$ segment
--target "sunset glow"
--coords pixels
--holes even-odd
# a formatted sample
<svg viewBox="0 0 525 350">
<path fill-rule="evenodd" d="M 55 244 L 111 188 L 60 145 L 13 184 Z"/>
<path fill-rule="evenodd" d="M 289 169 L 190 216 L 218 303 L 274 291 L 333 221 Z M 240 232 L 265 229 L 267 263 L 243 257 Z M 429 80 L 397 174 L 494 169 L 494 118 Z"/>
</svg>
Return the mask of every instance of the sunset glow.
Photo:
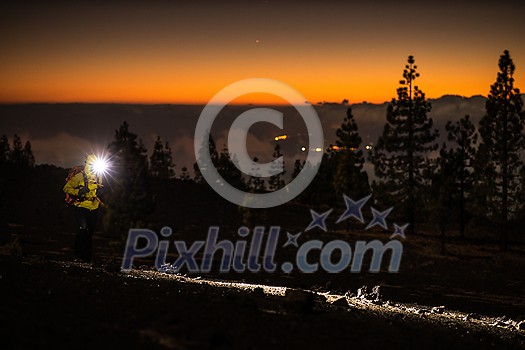
<svg viewBox="0 0 525 350">
<path fill-rule="evenodd" d="M 201 2 L 190 4 L 183 3 L 121 6 L 100 4 L 96 6 L 59 4 L 37 7 L 9 6 L 1 10 L 0 103 L 30 102 L 111 102 L 204 104 L 224 86 L 241 79 L 260 77 L 280 80 L 296 88 L 312 103 L 321 101 L 380 102 L 388 101 L 394 96 L 407 55 L 414 55 L 421 74 L 418 84 L 428 97 L 439 97 L 445 94 L 470 96 L 478 94 L 486 95 L 495 77 L 498 58 L 504 49 L 509 49 L 517 67 L 516 81 L 519 87 L 525 83 L 525 47 L 522 40 L 525 28 L 519 11 L 510 11 L 512 6 L 503 4 L 496 10 L 478 4 L 473 8 L 468 4 L 451 7 L 426 5 L 417 9 L 408 3 L 375 5 L 331 4 L 325 7 L 320 3 L 299 8 L 292 3 L 260 2 L 248 4 L 230 2 L 219 7 Z M 413 11 L 415 18 L 410 26 L 400 25 L 403 13 Z M 503 12 L 507 33 L 500 35 L 493 30 L 502 19 L 498 12 Z M 251 98 L 243 101 L 254 103 L 271 103 L 276 101 L 266 98 Z"/>
</svg>

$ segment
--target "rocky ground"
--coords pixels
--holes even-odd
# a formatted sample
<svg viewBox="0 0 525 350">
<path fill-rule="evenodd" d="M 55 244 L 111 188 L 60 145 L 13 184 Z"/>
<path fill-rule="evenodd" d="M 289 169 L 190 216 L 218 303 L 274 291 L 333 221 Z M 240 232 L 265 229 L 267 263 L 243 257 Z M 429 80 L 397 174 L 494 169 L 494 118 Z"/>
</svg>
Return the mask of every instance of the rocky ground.
<svg viewBox="0 0 525 350">
<path fill-rule="evenodd" d="M 176 349 L 199 348 L 240 348 L 244 349 L 287 348 L 341 348 L 358 347 L 362 349 L 399 348 L 517 349 L 525 347 L 525 301 L 523 295 L 523 247 L 515 247 L 508 253 L 500 254 L 496 246 L 488 243 L 456 242 L 449 244 L 447 255 L 438 255 L 434 238 L 422 236 L 407 238 L 401 270 L 398 274 L 303 274 L 299 273 L 204 275 L 167 274 L 156 271 L 151 260 L 139 261 L 131 272 L 120 272 L 119 244 L 98 233 L 95 242 L 96 252 L 93 264 L 73 263 L 68 243 L 74 236 L 70 233 L 55 234 L 28 227 L 11 227 L 3 237 L 6 244 L 0 247 L 0 317 L 3 348 L 163 348 Z M 345 238 L 346 232 L 330 232 L 325 239 Z"/>
</svg>

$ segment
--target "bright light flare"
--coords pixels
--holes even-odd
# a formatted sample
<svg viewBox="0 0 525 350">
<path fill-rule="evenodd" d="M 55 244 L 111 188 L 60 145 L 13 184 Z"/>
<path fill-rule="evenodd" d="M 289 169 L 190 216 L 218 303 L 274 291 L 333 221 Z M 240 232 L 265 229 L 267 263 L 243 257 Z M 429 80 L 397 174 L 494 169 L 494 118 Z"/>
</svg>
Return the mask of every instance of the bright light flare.
<svg viewBox="0 0 525 350">
<path fill-rule="evenodd" d="M 95 161 L 92 164 L 92 169 L 95 174 L 99 176 L 107 174 L 109 169 L 109 163 L 107 159 L 103 157 L 96 157 Z"/>
</svg>

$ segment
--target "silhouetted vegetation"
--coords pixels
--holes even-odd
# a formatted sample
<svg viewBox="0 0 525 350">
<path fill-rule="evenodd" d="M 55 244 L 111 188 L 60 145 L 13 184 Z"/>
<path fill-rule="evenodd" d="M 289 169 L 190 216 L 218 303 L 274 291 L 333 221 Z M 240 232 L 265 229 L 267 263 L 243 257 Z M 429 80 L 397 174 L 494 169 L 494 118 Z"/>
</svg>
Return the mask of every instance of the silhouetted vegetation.
<svg viewBox="0 0 525 350">
<path fill-rule="evenodd" d="M 156 141 L 154 145 L 152 154 L 150 157 L 150 168 L 149 170 L 152 177 L 162 179 L 170 179 L 175 177 L 174 166 L 172 158 L 171 148 L 169 146 L 168 142 L 163 143 L 161 138 L 158 135 Z"/>
<path fill-rule="evenodd" d="M 199 157 L 196 162 L 193 166 L 195 175 L 193 180 L 198 184 L 204 184 L 205 181 L 202 175 L 201 168 L 206 169 L 210 166 L 214 166 L 216 167 L 218 163 L 219 155 L 217 151 L 215 142 L 213 138 L 210 133 L 208 143 L 204 140 L 199 151 Z M 212 164 L 206 164 L 202 156 L 207 147 Z"/>
<path fill-rule="evenodd" d="M 264 178 L 259 176 L 248 176 L 247 182 L 247 187 L 250 192 L 255 193 L 262 193 L 266 191 L 266 187 Z M 252 169 L 252 170 L 255 175 L 260 175 L 259 170 L 261 170 L 257 167 L 258 168 Z M 258 158 L 254 157 L 253 161 L 256 163 L 258 162 Z"/>
<path fill-rule="evenodd" d="M 242 176 L 242 172 L 238 169 L 234 162 L 238 161 L 229 153 L 229 151 L 225 145 L 221 152 L 217 161 L 216 167 L 219 174 L 223 179 L 234 187 L 238 189 L 244 190 L 246 187 L 245 182 Z"/>
<path fill-rule="evenodd" d="M 397 99 L 393 99 L 387 110 L 387 122 L 384 127 L 383 133 L 372 153 L 370 159 L 374 165 L 376 176 L 381 180 L 373 185 L 374 192 L 385 201 L 403 205 L 409 224 L 409 233 L 415 232 L 416 208 L 423 208 L 427 206 L 430 181 L 430 175 L 435 167 L 435 163 L 430 157 L 429 153 L 439 148 L 435 142 L 439 134 L 437 129 L 433 129 L 433 120 L 427 116 L 431 109 L 430 103 L 426 101 L 425 95 L 415 84 L 415 80 L 419 77 L 413 56 L 409 56 L 403 74 L 404 79 L 400 81 L 400 86 L 397 90 Z"/>
<path fill-rule="evenodd" d="M 441 158 L 440 163 L 441 173 L 446 176 L 450 187 L 448 195 L 451 200 L 449 206 L 454 212 L 459 213 L 460 229 L 460 236 L 464 239 L 467 216 L 470 216 L 466 209 L 468 199 L 472 200 L 472 193 L 474 185 L 474 162 L 476 154 L 476 147 L 478 135 L 475 127 L 470 120 L 470 116 L 467 115 L 455 123 L 447 122 L 446 127 L 448 134 L 448 141 L 453 144 L 453 148 L 447 151 L 445 144 L 440 153 Z"/>
<path fill-rule="evenodd" d="M 283 171 L 274 175 L 271 176 L 269 180 L 269 190 L 272 191 L 276 191 L 285 186 L 284 175 L 285 177 L 286 172 L 283 168 Z M 283 156 L 281 152 L 281 148 L 278 142 L 277 141 L 274 147 L 273 159 L 276 160 Z M 275 168 L 273 165 L 271 170 L 275 170 Z M 283 160 L 283 166 L 284 168 L 284 158 Z"/>
<path fill-rule="evenodd" d="M 115 133 L 115 140 L 108 146 L 108 150 L 112 164 L 112 173 L 110 177 L 106 200 L 107 208 L 104 222 L 106 231 L 125 235 L 129 228 L 148 226 L 148 216 L 154 211 L 154 198 L 150 186 L 148 171 L 147 152 L 141 140 L 137 140 L 137 135 L 129 131 L 129 126 L 125 121 Z"/>
<path fill-rule="evenodd" d="M 187 168 L 188 167 L 183 166 L 181 169 L 181 174 L 179 178 L 182 181 L 188 182 L 186 181 L 192 181 L 191 177 Z"/>
<path fill-rule="evenodd" d="M 356 199 L 366 196 L 370 191 L 367 172 L 363 171 L 363 166 L 365 161 L 362 148 L 362 139 L 359 133 L 357 124 L 355 121 L 351 108 L 348 108 L 346 115 L 340 127 L 336 132 L 337 137 L 336 144 L 336 148 L 331 148 L 331 157 L 335 167 L 333 183 L 335 192 L 340 196 L 344 194 Z"/>
<path fill-rule="evenodd" d="M 12 148 L 6 135 L 2 135 L 0 139 L 0 167 L 7 167 L 20 169 L 33 167 L 35 163 L 35 158 L 33 154 L 30 140 L 26 141 L 25 146 L 21 146 L 23 145 L 21 138 L 15 133 L 13 139 Z"/>
<path fill-rule="evenodd" d="M 6 135 L 0 136 L 0 172 L 2 173 L 0 177 L 0 229 L 6 225 L 8 218 L 7 210 L 12 207 L 12 203 L 9 203 L 5 200 L 7 188 L 13 186 L 14 180 L 26 175 L 27 171 L 33 167 L 35 163 L 35 158 L 32 152 L 31 146 L 31 142 L 27 141 L 24 147 L 22 147 L 22 140 L 16 133 L 13 138 L 12 148 Z M 7 175 L 12 175 L 12 178 Z"/>
<path fill-rule="evenodd" d="M 519 89 L 514 87 L 514 78 L 515 66 L 508 51 L 506 49 L 499 59 L 499 70 L 496 81 L 491 87 L 486 106 L 486 115 L 480 122 L 480 133 L 482 141 L 480 148 L 484 162 L 479 162 L 477 171 L 482 175 L 480 179 L 481 185 L 487 188 L 486 193 L 487 215 L 500 226 L 502 249 L 507 249 L 508 240 L 509 220 L 520 210 L 523 205 L 519 200 L 524 189 L 521 174 L 523 167 L 523 162 L 520 155 L 525 149 L 525 142 L 523 131 L 525 116 L 522 110 L 523 104 Z"/>
<path fill-rule="evenodd" d="M 486 103 L 486 114 L 477 127 L 468 115 L 446 123 L 447 142 L 436 153 L 438 132 L 429 116 L 431 106 L 415 82 L 419 76 L 413 56 L 409 56 L 397 94 L 388 106 L 383 132 L 369 155 L 377 177 L 370 187 L 368 173 L 364 170 L 365 150 L 351 105 L 341 117 L 341 125 L 336 131 L 335 145 L 330 145 L 324 153 L 318 173 L 310 185 L 294 202 L 311 206 L 341 206 L 341 196 L 345 194 L 356 200 L 372 192 L 378 206 L 393 206 L 399 211 L 391 214 L 408 221 L 412 230 L 420 223 L 424 233 L 428 233 L 428 227 L 436 227 L 441 237 L 441 251 L 445 253 L 445 242 L 448 234 L 466 238 L 482 237 L 482 232 L 499 229 L 502 248 L 507 248 L 510 231 L 525 221 L 525 168 L 522 160 L 525 144 L 523 129 L 525 119 L 520 91 L 514 85 L 514 64 L 507 50 L 499 58 L 499 71 Z M 161 206 L 171 206 L 165 199 L 188 200 L 166 189 L 187 187 L 186 195 L 192 191 L 213 193 L 202 176 L 201 170 L 213 165 L 226 182 L 239 189 L 255 193 L 263 193 L 280 189 L 297 176 L 305 165 L 297 158 L 288 177 L 285 172 L 266 178 L 243 175 L 225 145 L 219 153 L 212 137 L 203 142 L 200 152 L 209 151 L 212 164 L 193 164 L 193 169 L 185 167 L 175 176 L 172 154 L 169 144 L 158 136 L 149 155 L 138 135 L 131 132 L 125 121 L 115 133 L 115 140 L 107 147 L 113 168 L 102 198 L 105 203 L 104 227 L 107 232 L 125 234 L 130 227 L 161 225 L 151 219 Z M 35 162 L 30 140 L 25 143 L 15 134 L 11 144 L 4 134 L 0 139 L 0 167 L 10 170 L 15 180 L 18 173 L 32 168 Z M 248 223 L 263 218 L 262 211 L 241 210 L 241 218 Z M 272 156 L 276 159 L 282 156 L 281 143 L 276 141 Z M 4 177 L 2 181 L 2 195 L 8 185 Z M 254 168 L 252 174 L 257 174 L 260 169 Z M 8 205 L 3 200 L 2 209 Z"/>
</svg>

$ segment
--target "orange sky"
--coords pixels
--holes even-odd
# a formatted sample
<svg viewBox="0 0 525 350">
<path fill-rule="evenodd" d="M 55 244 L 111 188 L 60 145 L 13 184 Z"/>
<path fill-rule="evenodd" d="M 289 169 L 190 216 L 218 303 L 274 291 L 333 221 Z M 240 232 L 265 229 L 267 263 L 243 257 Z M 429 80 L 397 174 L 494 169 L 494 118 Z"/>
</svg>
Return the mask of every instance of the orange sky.
<svg viewBox="0 0 525 350">
<path fill-rule="evenodd" d="M 141 4 L 136 2 L 126 6 L 58 3 L 35 6 L 5 5 L 0 9 L 0 102 L 125 102 L 148 103 L 205 103 L 224 86 L 241 79 L 259 77 L 278 79 L 294 87 L 313 103 L 324 100 L 339 102 L 346 97 L 351 102 L 383 102 L 393 98 L 408 54 L 414 55 L 421 74 L 418 84 L 428 97 L 439 97 L 445 94 L 486 95 L 496 76 L 498 58 L 504 49 L 509 49 L 517 67 L 516 85 L 525 91 L 525 27 L 521 2 L 511 2 L 488 5 L 456 2 L 452 4 L 417 5 L 408 1 L 395 4 L 386 1 L 365 5 L 348 2 L 285 2 L 257 1 L 246 3 L 229 2 L 220 6 L 197 1 L 191 4 L 184 2 Z M 268 102 L 268 99 L 246 99 L 250 102 Z M 409 21 L 404 13 L 414 13 Z M 505 35 L 495 30 L 507 29 Z"/>
</svg>

